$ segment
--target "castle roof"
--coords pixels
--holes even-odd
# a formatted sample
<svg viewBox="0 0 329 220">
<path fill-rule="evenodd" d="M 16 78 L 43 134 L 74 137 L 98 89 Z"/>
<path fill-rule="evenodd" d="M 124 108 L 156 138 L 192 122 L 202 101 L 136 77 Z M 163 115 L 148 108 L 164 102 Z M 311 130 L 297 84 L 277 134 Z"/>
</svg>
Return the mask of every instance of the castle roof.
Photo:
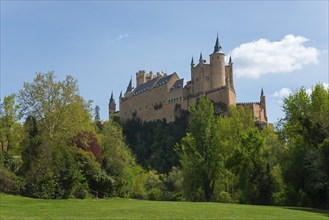
<svg viewBox="0 0 329 220">
<path fill-rule="evenodd" d="M 132 83 L 132 79 L 130 79 L 130 81 L 127 87 L 126 93 L 131 92 L 133 90 Z"/>
<path fill-rule="evenodd" d="M 169 74 L 171 75 L 163 76 L 159 76 L 140 85 L 133 91 L 133 94 L 136 95 L 142 92 L 148 91 L 149 90 L 153 87 L 158 86 L 165 85 L 173 75 L 174 74 Z"/>
<path fill-rule="evenodd" d="M 181 79 L 177 80 L 174 84 L 171 89 L 171 91 L 178 89 L 183 88 L 184 79 Z"/>
<path fill-rule="evenodd" d="M 217 35 L 216 42 L 214 48 L 214 53 L 219 53 L 222 47 L 221 46 L 219 43 L 218 34 Z"/>
<path fill-rule="evenodd" d="M 110 103 L 115 103 L 115 101 L 113 97 L 113 91 L 112 91 L 110 99 Z"/>
<path fill-rule="evenodd" d="M 135 94 L 141 92 L 143 92 L 150 89 L 155 84 L 159 78 L 160 77 L 157 77 L 153 79 L 146 82 L 142 84 L 137 87 L 136 88 L 133 92 Z"/>
<path fill-rule="evenodd" d="M 173 75 L 174 74 L 170 74 L 170 75 L 165 76 L 161 78 L 160 79 L 156 84 L 156 86 L 158 86 L 166 84 L 168 81 Z"/>
</svg>

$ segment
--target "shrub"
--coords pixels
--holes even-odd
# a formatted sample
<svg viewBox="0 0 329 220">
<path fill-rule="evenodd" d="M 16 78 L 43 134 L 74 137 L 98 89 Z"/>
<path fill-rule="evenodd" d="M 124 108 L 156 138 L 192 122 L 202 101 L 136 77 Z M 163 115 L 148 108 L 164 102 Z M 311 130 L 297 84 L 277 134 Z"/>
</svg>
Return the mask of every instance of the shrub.
<svg viewBox="0 0 329 220">
<path fill-rule="evenodd" d="M 0 192 L 8 193 L 13 194 L 18 194 L 22 191 L 24 184 L 24 179 L 21 178 L 17 176 L 12 172 L 8 170 L 1 165 L 0 166 Z"/>
</svg>

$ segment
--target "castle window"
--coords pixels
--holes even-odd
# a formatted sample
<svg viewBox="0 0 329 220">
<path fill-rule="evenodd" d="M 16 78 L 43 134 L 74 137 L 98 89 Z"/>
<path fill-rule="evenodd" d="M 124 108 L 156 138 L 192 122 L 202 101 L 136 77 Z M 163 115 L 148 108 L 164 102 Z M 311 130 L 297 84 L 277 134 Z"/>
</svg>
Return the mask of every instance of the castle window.
<svg viewBox="0 0 329 220">
<path fill-rule="evenodd" d="M 217 59 L 219 59 L 219 56 L 217 56 Z"/>
<path fill-rule="evenodd" d="M 205 80 L 208 81 L 209 81 L 209 76 L 205 76 Z"/>
<path fill-rule="evenodd" d="M 147 109 L 147 105 L 146 104 L 145 109 Z"/>
<path fill-rule="evenodd" d="M 141 111 L 141 107 L 139 107 L 139 111 Z"/>
<path fill-rule="evenodd" d="M 196 78 L 195 80 L 197 83 L 198 79 L 198 78 Z"/>
</svg>

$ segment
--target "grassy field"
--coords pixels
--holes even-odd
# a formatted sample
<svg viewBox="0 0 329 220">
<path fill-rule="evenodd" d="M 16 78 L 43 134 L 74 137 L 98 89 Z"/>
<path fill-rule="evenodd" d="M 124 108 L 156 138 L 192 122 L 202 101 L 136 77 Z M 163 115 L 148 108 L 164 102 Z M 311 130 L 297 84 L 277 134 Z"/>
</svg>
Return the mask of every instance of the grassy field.
<svg viewBox="0 0 329 220">
<path fill-rule="evenodd" d="M 64 200 L 49 200 L 33 199 L 10 195 L 0 194 L 0 220 L 11 219 L 45 219 L 49 220 L 54 219 L 141 219 L 233 219 L 291 219 L 306 220 L 319 219 L 329 220 L 329 211 L 321 210 L 303 208 L 259 206 L 213 203 L 170 202 L 164 202 L 124 199 L 117 198 L 111 199 L 92 199 L 78 200 L 74 199 Z"/>
</svg>

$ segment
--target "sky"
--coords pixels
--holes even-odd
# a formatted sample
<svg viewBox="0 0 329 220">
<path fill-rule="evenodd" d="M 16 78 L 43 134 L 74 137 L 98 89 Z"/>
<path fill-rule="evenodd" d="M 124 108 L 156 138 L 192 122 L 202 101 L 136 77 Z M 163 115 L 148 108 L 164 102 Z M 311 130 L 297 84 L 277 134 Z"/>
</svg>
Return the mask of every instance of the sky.
<svg viewBox="0 0 329 220">
<path fill-rule="evenodd" d="M 191 79 L 190 64 L 192 56 L 198 61 L 200 52 L 209 61 L 209 56 L 213 51 L 217 33 L 227 62 L 230 55 L 234 64 L 234 79 L 237 102 L 258 102 L 262 87 L 266 96 L 268 121 L 274 123 L 284 116 L 282 109 L 282 99 L 302 87 L 310 90 L 316 83 L 322 83 L 327 87 L 329 78 L 328 67 L 328 1 L 116 1 L 1 1 L 1 90 L 1 100 L 6 96 L 19 91 L 25 82 L 32 82 L 36 72 L 54 71 L 58 80 L 64 80 L 66 75 L 71 75 L 78 80 L 80 93 L 86 100 L 93 100 L 93 106 L 100 106 L 102 120 L 108 120 L 108 103 L 112 91 L 119 109 L 119 91 L 125 92 L 131 76 L 134 80 L 137 70 L 159 72 L 176 73 L 187 81 Z"/>
</svg>

